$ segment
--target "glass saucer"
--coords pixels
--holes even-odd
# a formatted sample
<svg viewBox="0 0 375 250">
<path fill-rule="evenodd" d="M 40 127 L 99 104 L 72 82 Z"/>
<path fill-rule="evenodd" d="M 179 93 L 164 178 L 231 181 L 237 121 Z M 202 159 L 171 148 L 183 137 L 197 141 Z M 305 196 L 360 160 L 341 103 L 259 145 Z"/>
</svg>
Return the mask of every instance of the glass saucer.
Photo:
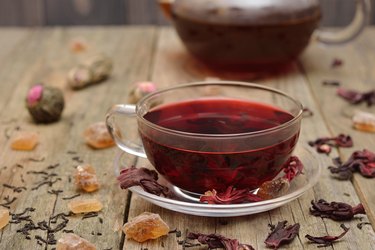
<svg viewBox="0 0 375 250">
<path fill-rule="evenodd" d="M 146 192 L 139 186 L 129 188 L 129 190 L 146 200 L 154 204 L 167 209 L 187 214 L 210 217 L 232 217 L 259 213 L 279 207 L 297 198 L 315 185 L 319 178 L 321 172 L 322 160 L 313 149 L 306 147 L 297 147 L 293 155 L 297 155 L 304 165 L 304 171 L 292 181 L 289 189 L 287 193 L 279 197 L 272 199 L 258 202 L 238 204 L 224 204 L 226 205 L 208 204 L 200 203 L 198 198 L 193 196 L 188 193 L 181 190 L 168 182 L 160 175 L 158 182 L 170 188 L 174 193 L 176 198 L 169 198 L 157 196 Z M 116 177 L 118 176 L 122 168 L 126 167 L 130 167 L 126 162 L 129 158 L 129 154 L 120 150 L 115 157 L 114 165 Z"/>
</svg>

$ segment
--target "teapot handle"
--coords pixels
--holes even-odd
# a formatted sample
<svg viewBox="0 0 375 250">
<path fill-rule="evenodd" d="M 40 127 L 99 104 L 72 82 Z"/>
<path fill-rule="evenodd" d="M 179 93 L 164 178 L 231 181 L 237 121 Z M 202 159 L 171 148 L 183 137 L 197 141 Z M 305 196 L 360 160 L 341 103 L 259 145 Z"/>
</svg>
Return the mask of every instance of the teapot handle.
<svg viewBox="0 0 375 250">
<path fill-rule="evenodd" d="M 356 4 L 356 11 L 353 19 L 351 23 L 346 27 L 337 31 L 327 31 L 319 29 L 317 32 L 317 40 L 325 44 L 340 44 L 348 42 L 355 38 L 361 33 L 368 23 L 370 17 L 371 11 L 371 0 L 355 0 Z"/>
</svg>

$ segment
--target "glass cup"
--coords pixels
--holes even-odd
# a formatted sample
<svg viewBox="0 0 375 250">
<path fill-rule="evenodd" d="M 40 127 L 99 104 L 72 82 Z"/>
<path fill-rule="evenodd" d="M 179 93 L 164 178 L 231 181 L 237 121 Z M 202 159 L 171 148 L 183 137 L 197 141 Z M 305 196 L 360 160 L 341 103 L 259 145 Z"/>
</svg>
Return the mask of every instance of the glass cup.
<svg viewBox="0 0 375 250">
<path fill-rule="evenodd" d="M 291 155 L 298 141 L 303 108 L 300 102 L 278 90 L 261 85 L 241 82 L 221 81 L 202 82 L 179 85 L 152 93 L 143 98 L 135 105 L 124 104 L 114 105 L 108 112 L 106 116 L 107 127 L 119 148 L 133 155 L 147 158 L 159 174 L 176 187 L 191 193 L 200 194 L 210 190 L 224 191 L 229 185 L 239 189 L 246 188 L 252 190 L 257 188 L 264 182 L 272 179 L 283 169 L 283 165 Z M 131 133 L 130 125 L 120 125 L 121 118 L 126 121 L 137 120 L 137 132 Z M 140 137 L 141 142 L 130 139 L 135 134 Z"/>
</svg>

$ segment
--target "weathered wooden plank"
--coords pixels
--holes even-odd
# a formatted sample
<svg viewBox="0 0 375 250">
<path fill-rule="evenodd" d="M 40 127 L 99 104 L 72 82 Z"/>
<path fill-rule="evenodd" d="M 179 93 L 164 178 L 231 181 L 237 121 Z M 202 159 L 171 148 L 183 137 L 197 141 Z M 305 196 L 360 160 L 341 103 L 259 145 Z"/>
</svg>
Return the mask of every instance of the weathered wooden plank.
<svg viewBox="0 0 375 250">
<path fill-rule="evenodd" d="M 44 6 L 42 0 L 19 0 L 15 1 L 9 0 L 5 0 L 0 2 L 0 25 L 25 26 L 35 26 L 44 24 Z"/>
<path fill-rule="evenodd" d="M 264 241 L 269 231 L 267 224 L 271 223 L 275 224 L 279 221 L 287 220 L 291 223 L 301 222 L 300 238 L 289 245 L 287 249 L 315 249 L 316 245 L 308 244 L 304 234 L 319 235 L 330 234 L 335 235 L 341 233 L 338 223 L 330 220 L 317 218 L 309 215 L 310 200 L 323 198 L 329 201 L 343 201 L 352 204 L 356 204 L 360 201 L 351 182 L 340 182 L 333 180 L 325 167 L 331 164 L 331 160 L 323 155 L 319 155 L 324 163 L 322 175 L 318 184 L 300 198 L 280 208 L 267 212 L 254 215 L 222 219 L 218 218 L 209 218 L 185 215 L 163 209 L 149 203 L 133 194 L 130 208 L 129 219 L 145 211 L 159 213 L 164 220 L 173 228 L 177 228 L 183 232 L 182 239 L 185 235 L 186 230 L 207 233 L 219 233 L 229 237 L 237 238 L 240 242 L 252 244 L 256 249 L 265 249 Z M 212 71 L 208 71 L 188 55 L 172 29 L 162 29 L 153 65 L 154 69 L 151 79 L 161 87 L 171 86 L 181 83 L 202 80 L 208 76 L 213 77 L 218 76 Z M 299 144 L 307 146 L 307 140 L 312 140 L 321 135 L 330 133 L 319 110 L 319 104 L 311 94 L 309 85 L 302 73 L 295 67 L 289 74 L 278 78 L 256 81 L 259 83 L 278 88 L 290 94 L 303 101 L 303 104 L 313 110 L 316 115 L 304 119 Z M 370 227 L 362 231 L 356 228 L 357 220 L 345 223 L 352 229 L 346 238 L 335 245 L 336 249 L 374 249 L 374 230 Z M 181 249 L 174 234 L 169 236 L 142 244 L 136 243 L 130 240 L 125 240 L 124 249 L 137 249 L 141 248 L 156 249 Z M 139 160 L 137 166 L 150 166 L 146 160 Z M 332 157 L 338 154 L 333 152 Z"/>
<path fill-rule="evenodd" d="M 63 212 L 68 212 L 67 203 L 70 201 L 61 199 L 79 193 L 75 187 L 73 173 L 79 159 L 91 164 L 95 167 L 100 181 L 102 185 L 101 189 L 93 194 L 81 194 L 81 198 L 95 197 L 102 201 L 104 208 L 99 217 L 103 219 L 103 223 L 97 218 L 82 220 L 82 215 L 71 217 L 66 229 L 71 230 L 93 242 L 99 249 L 118 248 L 121 242 L 121 235 L 113 232 L 117 222 L 122 224 L 126 206 L 127 192 L 120 191 L 115 180 L 113 162 L 115 148 L 104 150 L 94 150 L 85 145 L 82 136 L 83 130 L 92 122 L 103 121 L 107 109 L 114 103 L 121 102 L 128 92 L 127 83 L 146 76 L 149 72 L 148 65 L 143 63 L 149 60 L 154 34 L 154 28 L 135 29 L 120 28 L 74 29 L 55 29 L 40 31 L 30 38 L 22 53 L 24 64 L 9 72 L 17 83 L 17 87 L 8 102 L 2 104 L 2 119 L 17 118 L 10 126 L 20 126 L 22 130 L 29 130 L 38 131 L 41 138 L 40 144 L 33 152 L 16 152 L 9 149 L 9 139 L 2 144 L 2 156 L 0 166 L 8 166 L 0 173 L 0 184 L 5 183 L 16 186 L 24 185 L 28 189 L 19 194 L 5 188 L 1 184 L 1 203 L 6 195 L 18 198 L 11 206 L 11 212 L 19 213 L 26 207 L 33 207 L 37 210 L 29 214 L 35 222 L 43 220 L 49 221 L 50 216 Z M 69 41 L 79 36 L 85 38 L 88 42 L 92 51 L 101 51 L 112 57 L 114 61 L 114 71 L 111 78 L 107 82 L 79 91 L 73 91 L 67 88 L 65 81 L 66 72 L 75 65 L 80 57 L 69 51 Z M 30 85 L 38 81 L 43 81 L 51 85 L 59 87 L 64 91 L 66 106 L 62 118 L 59 122 L 48 125 L 36 125 L 31 122 L 23 103 L 25 94 Z M 33 236 L 37 235 L 46 238 L 46 231 L 38 231 L 32 232 L 30 241 L 16 231 L 23 225 L 20 224 L 10 224 L 0 234 L 0 243 L 3 249 L 45 249 L 44 244 L 39 245 Z M 50 187 L 45 185 L 36 190 L 32 190 L 41 176 L 33 174 L 27 174 L 27 171 L 43 171 L 56 174 L 60 180 Z M 46 169 L 49 165 L 57 163 L 61 164 L 50 171 Z M 52 190 L 63 190 L 58 196 L 48 193 Z M 30 157 L 37 159 L 45 158 L 44 162 L 33 162 Z M 59 231 L 56 235 L 57 239 L 65 232 Z M 16 164 L 22 164 L 23 168 L 17 167 Z M 50 224 L 53 229 L 58 224 Z M 80 157 L 75 161 L 73 157 Z M 78 152 L 73 154 L 67 151 Z M 16 60 L 22 60 L 16 56 Z M 53 245 L 47 249 L 53 249 Z"/>
<path fill-rule="evenodd" d="M 45 23 L 47 25 L 93 25 L 124 24 L 125 20 L 124 13 L 124 5 L 123 1 L 115 0 L 99 1 L 101 0 L 71 0 L 67 1 L 51 0 L 45 0 L 44 3 L 46 12 Z"/>
<path fill-rule="evenodd" d="M 344 46 L 335 47 L 311 46 L 306 52 L 301 59 L 303 66 L 305 70 L 316 99 L 321 105 L 321 110 L 330 130 L 333 134 L 344 133 L 352 135 L 355 146 L 353 149 L 346 149 L 340 150 L 340 154 L 345 161 L 354 150 L 368 149 L 374 152 L 375 142 L 375 136 L 374 134 L 357 131 L 352 128 L 351 117 L 355 110 L 362 110 L 375 113 L 375 107 L 355 106 L 349 104 L 345 101 L 337 96 L 335 87 L 326 87 L 322 86 L 322 81 L 331 79 L 340 81 L 343 87 L 364 91 L 374 89 L 375 86 L 374 81 L 375 73 L 373 70 L 375 63 L 374 57 L 368 52 L 374 49 L 375 34 L 373 29 L 368 29 L 366 33 L 352 43 Z M 375 226 L 375 216 L 374 212 L 375 202 L 374 197 L 375 193 L 373 186 L 374 180 L 355 175 L 353 182 L 362 201 L 366 206 L 371 221 Z M 334 58 L 340 58 L 344 61 L 344 65 L 335 69 L 330 68 L 330 64 Z"/>
<path fill-rule="evenodd" d="M 140 0 L 124 0 L 125 4 L 125 14 L 126 24 L 168 24 L 168 21 L 166 20 L 158 6 L 158 1 Z"/>
</svg>

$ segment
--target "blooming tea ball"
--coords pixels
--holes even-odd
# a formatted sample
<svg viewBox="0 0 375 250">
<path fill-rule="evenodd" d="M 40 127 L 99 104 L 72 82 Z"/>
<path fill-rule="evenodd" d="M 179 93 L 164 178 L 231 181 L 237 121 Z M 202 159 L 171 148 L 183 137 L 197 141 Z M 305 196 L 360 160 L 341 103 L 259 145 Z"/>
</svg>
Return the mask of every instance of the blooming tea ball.
<svg viewBox="0 0 375 250">
<path fill-rule="evenodd" d="M 81 89 L 90 85 L 101 82 L 109 77 L 112 71 L 113 65 L 112 60 L 108 57 L 104 55 L 99 54 L 87 58 L 86 60 L 77 66 L 71 69 L 68 74 L 68 82 L 69 86 L 73 89 Z"/>
<path fill-rule="evenodd" d="M 57 121 L 60 119 L 62 112 L 64 108 L 64 99 L 63 94 L 61 90 L 57 88 L 43 85 L 39 84 L 32 87 L 28 92 L 26 99 L 26 105 L 28 110 L 30 114 L 33 118 L 35 122 L 40 123 L 49 123 Z"/>
<path fill-rule="evenodd" d="M 134 87 L 131 91 L 129 95 L 129 102 L 133 104 L 135 104 L 142 98 L 148 94 L 156 91 L 157 89 L 156 85 L 152 82 L 137 82 Z"/>
</svg>

